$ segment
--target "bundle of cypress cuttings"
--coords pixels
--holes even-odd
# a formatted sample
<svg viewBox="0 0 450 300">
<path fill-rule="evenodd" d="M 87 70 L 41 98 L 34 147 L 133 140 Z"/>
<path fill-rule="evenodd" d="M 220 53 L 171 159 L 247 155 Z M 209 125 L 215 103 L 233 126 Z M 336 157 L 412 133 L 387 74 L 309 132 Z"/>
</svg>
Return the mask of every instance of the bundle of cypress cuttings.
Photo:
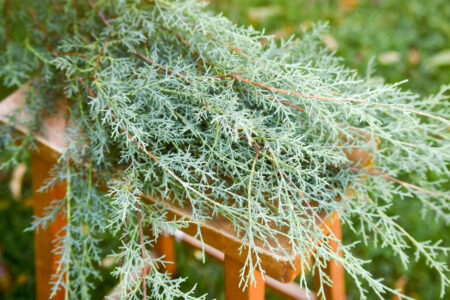
<svg viewBox="0 0 450 300">
<path fill-rule="evenodd" d="M 230 220 L 248 252 L 242 288 L 252 284 L 252 270 L 262 271 L 256 243 L 263 243 L 273 253 L 284 251 L 276 240 L 281 235 L 288 240 L 294 253 L 299 253 L 302 270 L 315 269 L 325 262 L 335 260 L 343 264 L 346 273 L 353 278 L 362 295 L 375 293 L 382 297 L 393 290 L 365 270 L 366 261 L 352 253 L 352 244 L 344 244 L 333 235 L 324 233 L 322 221 L 338 211 L 341 223 L 359 233 L 362 242 L 373 241 L 378 245 L 390 247 L 404 265 L 408 267 L 410 249 L 436 271 L 441 280 L 442 296 L 450 282 L 447 264 L 438 259 L 449 250 L 438 243 L 418 241 L 399 225 L 389 209 L 393 201 L 421 201 L 424 213 L 432 213 L 437 220 L 449 221 L 449 194 L 443 182 L 430 180 L 430 175 L 449 178 L 449 86 L 444 86 L 438 94 L 425 98 L 401 88 L 399 84 L 387 84 L 370 74 L 362 76 L 342 65 L 342 61 L 322 45 L 320 38 L 328 28 L 321 23 L 299 36 L 279 41 L 256 30 L 235 25 L 224 17 L 211 14 L 199 0 L 127 0 L 117 1 L 71 0 L 15 1 L 3 0 L 0 10 L 5 24 L 0 29 L 0 40 L 4 50 L 0 55 L 0 76 L 7 86 L 21 86 L 30 81 L 26 105 L 21 109 L 32 116 L 28 125 L 31 132 L 39 131 L 41 122 L 64 99 L 68 114 L 67 134 L 68 145 L 60 159 L 53 178 L 44 189 L 63 181 L 69 191 L 64 199 L 56 199 L 46 216 L 35 220 L 32 228 L 46 227 L 60 211 L 67 215 L 66 236 L 59 241 L 60 271 L 53 281 L 53 290 L 64 287 L 68 299 L 87 299 L 99 280 L 98 262 L 101 258 L 100 242 L 104 232 L 110 232 L 121 243 L 115 254 L 118 263 L 113 271 L 124 299 L 198 298 L 196 292 L 181 289 L 182 278 L 172 278 L 156 267 L 165 260 L 147 255 L 159 234 L 187 226 L 188 220 L 172 220 L 167 217 L 167 208 L 157 203 L 143 203 L 140 196 L 145 194 L 193 209 L 191 221 L 198 224 L 218 215 Z M 21 151 L 33 144 L 32 136 L 25 138 L 18 147 L 11 127 L 4 125 L 2 129 L 1 147 L 15 149 L 3 168 L 17 162 Z M 316 245 L 313 266 L 309 267 L 310 245 Z M 152 227 L 153 235 L 139 236 L 142 227 Z M 342 257 L 329 244 L 337 240 Z M 321 274 L 320 285 L 330 284 L 330 279 Z M 152 266 L 148 273 L 139 272 L 144 264 Z M 300 284 L 306 288 L 306 274 L 301 274 Z M 108 186 L 107 194 L 98 190 L 100 185 Z"/>
</svg>

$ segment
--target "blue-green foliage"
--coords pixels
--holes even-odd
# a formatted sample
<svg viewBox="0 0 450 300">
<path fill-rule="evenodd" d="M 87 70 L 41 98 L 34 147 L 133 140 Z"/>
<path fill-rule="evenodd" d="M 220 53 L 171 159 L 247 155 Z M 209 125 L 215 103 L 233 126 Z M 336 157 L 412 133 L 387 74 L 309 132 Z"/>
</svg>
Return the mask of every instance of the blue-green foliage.
<svg viewBox="0 0 450 300">
<path fill-rule="evenodd" d="M 54 279 L 54 289 L 65 286 L 67 299 L 89 298 L 99 274 L 94 266 L 100 259 L 99 235 L 108 230 L 122 243 L 116 255 L 119 263 L 112 273 L 120 279 L 119 288 L 122 298 L 139 299 L 144 293 L 153 298 L 197 298 L 180 288 L 183 278 L 172 279 L 155 267 L 164 258 L 152 259 L 147 252 L 158 234 L 188 225 L 186 220 L 167 220 L 166 206 L 140 201 L 143 194 L 192 208 L 192 222 L 199 223 L 218 214 L 231 221 L 243 241 L 250 246 L 245 270 L 261 269 L 257 245 L 263 243 L 274 254 L 284 251 L 276 241 L 280 236 L 289 241 L 294 251 L 300 253 L 302 269 L 309 268 L 308 249 L 317 244 L 313 268 L 333 259 L 341 262 L 363 296 L 369 292 L 380 295 L 392 289 L 373 277 L 365 268 L 365 261 L 352 253 L 352 245 L 339 244 L 344 257 L 339 257 L 328 244 L 337 237 L 324 234 L 320 220 L 340 211 L 340 220 L 359 233 L 364 242 L 374 239 L 378 245 L 390 247 L 406 267 L 410 258 L 404 251 L 411 247 L 440 275 L 442 295 L 449 283 L 447 265 L 437 257 L 448 250 L 438 243 L 418 242 L 387 213 L 393 199 L 417 197 L 423 211 L 449 222 L 449 196 L 439 182 L 429 180 L 425 174 L 430 170 L 442 176 L 449 176 L 448 87 L 443 87 L 437 95 L 424 99 L 413 93 L 370 77 L 361 78 L 323 47 L 320 38 L 327 28 L 320 24 L 298 37 L 278 42 L 251 28 L 236 27 L 225 18 L 207 12 L 200 1 L 31 1 L 3 1 L 4 25 L 1 36 L 5 49 L 0 58 L 0 73 L 6 85 L 20 85 L 31 79 L 32 89 L 27 100 L 27 111 L 31 116 L 30 129 L 36 132 L 43 114 L 52 113 L 60 98 L 66 98 L 69 112 L 67 133 L 69 144 L 61 158 L 53 180 L 45 188 L 64 180 L 68 191 L 65 198 L 58 200 L 47 216 L 34 222 L 34 228 L 48 224 L 61 209 L 68 218 L 65 237 L 60 241 L 58 250 L 62 255 L 59 276 Z M 373 169 L 347 157 L 355 148 L 372 153 Z M 418 175 L 407 183 L 396 178 L 413 171 Z M 4 126 L 6 134 L 2 143 L 10 147 L 15 141 Z M 153 236 L 141 235 L 142 227 L 153 227 Z M 243 287 L 252 283 L 253 277 L 242 276 Z M 110 187 L 106 196 L 95 188 L 102 185 Z M 149 274 L 137 276 L 145 265 L 151 266 Z M 321 286 L 329 283 L 329 278 L 321 273 Z M 304 273 L 299 284 L 307 286 Z M 354 226 L 355 218 L 361 225 Z"/>
</svg>

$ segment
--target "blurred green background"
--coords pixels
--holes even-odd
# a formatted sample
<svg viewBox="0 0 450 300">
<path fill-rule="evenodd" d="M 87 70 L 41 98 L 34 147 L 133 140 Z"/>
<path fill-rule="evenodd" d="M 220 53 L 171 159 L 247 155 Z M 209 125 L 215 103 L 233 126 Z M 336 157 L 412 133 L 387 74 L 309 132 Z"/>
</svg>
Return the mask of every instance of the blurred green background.
<svg viewBox="0 0 450 300">
<path fill-rule="evenodd" d="M 266 33 L 281 37 L 301 32 L 301 27 L 309 28 L 312 23 L 327 21 L 330 26 L 329 34 L 323 37 L 324 44 L 344 58 L 345 64 L 363 73 L 367 70 L 368 60 L 375 59 L 377 74 L 385 78 L 389 82 L 396 82 L 406 79 L 410 80 L 404 87 L 422 94 L 436 93 L 440 85 L 450 83 L 450 1 L 446 0 L 286 0 L 211 0 L 214 9 L 240 24 L 252 25 L 259 29 L 266 28 Z"/>
<path fill-rule="evenodd" d="M 342 57 L 345 64 L 364 74 L 372 60 L 376 75 L 385 78 L 388 83 L 409 79 L 403 86 L 422 95 L 436 93 L 441 85 L 450 83 L 450 1 L 446 0 L 284 0 L 211 0 L 211 8 L 217 12 L 221 12 L 235 22 L 245 25 L 251 25 L 259 29 L 266 28 L 266 32 L 280 38 L 299 33 L 302 27 L 308 29 L 314 22 L 329 21 L 330 32 L 322 37 L 323 43 Z M 33 235 L 22 231 L 30 225 L 32 209 L 29 168 L 22 174 L 17 169 L 0 171 L 0 299 L 34 299 L 33 254 Z M 367 267 L 376 277 L 383 278 L 392 288 L 399 279 L 406 278 L 406 294 L 419 299 L 438 299 L 440 290 L 437 275 L 426 267 L 423 260 L 413 261 L 406 270 L 389 250 L 376 248 L 370 245 L 357 245 L 355 251 L 360 257 L 373 260 Z M 189 276 L 186 287 L 191 287 L 197 283 L 198 294 L 209 293 L 210 298 L 223 299 L 223 267 L 213 262 L 202 263 L 197 252 L 177 245 L 180 276 Z M 432 215 L 421 218 L 419 202 L 412 200 L 397 200 L 391 210 L 391 214 L 400 216 L 399 223 L 419 240 L 444 240 L 444 245 L 449 246 L 450 227 L 442 223 L 436 223 Z M 348 299 L 359 299 L 351 280 L 347 278 Z M 109 277 L 98 291 L 98 297 L 112 286 L 113 281 Z M 344 237 L 346 242 L 356 241 L 358 237 L 344 228 Z M 13 197 L 10 186 L 14 182 L 22 187 L 20 194 Z M 13 91 L 0 85 L 0 99 Z M 276 294 L 269 292 L 265 299 L 281 299 Z M 114 248 L 114 240 L 105 244 L 106 251 Z M 111 264 L 105 261 L 103 265 L 104 273 L 111 268 Z M 0 152 L 0 161 L 5 154 Z"/>
</svg>

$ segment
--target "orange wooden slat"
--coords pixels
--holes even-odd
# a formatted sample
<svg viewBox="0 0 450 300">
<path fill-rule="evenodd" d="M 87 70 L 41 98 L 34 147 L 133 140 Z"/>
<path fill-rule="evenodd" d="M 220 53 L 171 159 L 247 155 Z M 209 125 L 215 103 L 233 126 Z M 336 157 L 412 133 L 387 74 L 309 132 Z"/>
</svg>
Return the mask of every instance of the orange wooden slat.
<svg viewBox="0 0 450 300">
<path fill-rule="evenodd" d="M 333 285 L 328 287 L 328 285 L 324 286 L 325 299 L 330 300 L 346 300 L 345 287 L 345 280 L 344 269 L 342 264 L 333 260 L 329 261 L 324 269 L 324 271 L 329 277 Z M 334 235 L 337 239 L 342 240 L 342 235 L 341 224 L 339 218 L 336 218 L 330 226 L 332 231 Z M 332 249 L 336 252 L 338 252 L 338 243 L 335 241 L 331 241 L 330 244 Z M 315 284 L 317 288 L 320 283 L 318 272 L 315 272 Z M 339 255 L 342 256 L 342 251 L 339 250 Z"/>
<path fill-rule="evenodd" d="M 225 274 L 225 300 L 263 300 L 265 292 L 265 283 L 261 273 L 258 271 L 254 271 L 255 283 L 251 283 L 244 291 L 240 286 L 241 277 L 240 274 L 241 270 L 243 267 L 243 263 L 225 254 L 224 262 Z"/>
<path fill-rule="evenodd" d="M 165 271 L 166 271 L 173 276 L 176 272 L 176 257 L 174 241 L 173 237 L 167 234 L 164 234 L 159 236 L 156 244 L 154 248 L 155 250 L 159 255 L 160 256 L 164 256 L 163 260 L 167 262 L 164 267 L 165 267 Z"/>
<path fill-rule="evenodd" d="M 283 283 L 267 275 L 264 276 L 266 286 L 284 296 L 288 299 L 297 300 L 316 300 L 317 298 L 314 293 L 308 292 L 300 287 L 297 283 L 293 282 L 287 283 Z M 178 241 L 180 241 L 196 249 L 204 249 L 205 253 L 210 257 L 217 261 L 217 262 L 224 263 L 224 258 L 225 256 L 223 252 L 208 245 L 203 245 L 200 241 L 185 233 L 178 230 L 174 234 L 174 238 Z"/>
<path fill-rule="evenodd" d="M 402 295 L 406 295 L 405 291 L 406 285 L 408 280 L 406 276 L 402 276 L 396 280 L 395 283 L 395 289 Z M 398 295 L 393 294 L 392 296 L 392 300 L 401 300 L 401 297 Z"/>
<path fill-rule="evenodd" d="M 36 295 L 36 299 L 41 300 L 46 300 L 50 298 L 51 290 L 50 282 L 52 275 L 57 273 L 57 262 L 61 256 L 52 251 L 55 247 L 55 239 L 64 235 L 61 229 L 68 223 L 61 212 L 54 222 L 49 225 L 46 229 L 40 229 L 35 232 L 34 240 L 35 250 Z M 50 191 L 43 193 L 37 192 L 49 176 L 49 172 L 54 165 L 36 156 L 32 156 L 32 163 L 33 194 L 34 204 L 34 216 L 43 216 L 46 208 L 50 205 L 52 200 L 57 199 L 62 199 L 66 193 L 64 185 L 57 185 Z M 60 289 L 53 299 L 55 300 L 64 299 L 64 290 Z"/>
</svg>

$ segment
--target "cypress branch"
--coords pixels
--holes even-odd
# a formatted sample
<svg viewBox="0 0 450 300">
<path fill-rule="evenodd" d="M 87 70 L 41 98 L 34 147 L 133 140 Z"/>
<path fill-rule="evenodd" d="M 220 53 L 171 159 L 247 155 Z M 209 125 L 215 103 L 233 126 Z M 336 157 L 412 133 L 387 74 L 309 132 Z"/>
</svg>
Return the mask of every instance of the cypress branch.
<svg viewBox="0 0 450 300">
<path fill-rule="evenodd" d="M 343 224 L 361 221 L 361 240 L 379 239 L 408 265 L 408 248 L 412 247 L 441 278 L 442 296 L 450 283 L 447 264 L 439 260 L 439 254 L 447 254 L 448 248 L 416 240 L 389 216 L 388 205 L 405 197 L 421 202 L 424 210 L 449 223 L 449 196 L 442 183 L 428 180 L 425 174 L 430 171 L 448 178 L 449 146 L 449 120 L 448 85 L 428 100 L 394 85 L 383 84 L 369 77 L 362 79 L 320 45 L 320 35 L 326 28 L 320 23 L 298 38 L 279 43 L 255 30 L 236 26 L 223 17 L 211 15 L 198 0 L 112 1 L 45 0 L 40 2 L 25 0 L 20 3 L 6 1 L 0 12 L 8 21 L 0 38 L 8 46 L 0 56 L 0 75 L 6 85 L 20 85 L 34 78 L 25 110 L 37 121 L 53 107 L 61 94 L 66 98 L 70 119 L 67 132 L 69 144 L 52 180 L 70 183 L 70 194 L 50 209 L 48 215 L 32 224 L 35 228 L 48 224 L 61 209 L 70 215 L 67 233 L 57 249 L 62 255 L 58 276 L 54 282 L 54 292 L 62 285 L 70 299 L 88 298 L 99 276 L 94 266 L 100 260 L 99 235 L 108 228 L 122 244 L 115 254 L 119 262 L 112 274 L 119 278 L 120 295 L 126 299 L 144 298 L 167 299 L 179 297 L 196 300 L 194 291 L 181 291 L 182 278 L 173 279 L 159 271 L 156 266 L 164 263 L 161 258 L 152 259 L 146 252 L 153 242 L 142 229 L 151 226 L 157 236 L 165 228 L 183 228 L 187 221 L 167 221 L 164 208 L 142 203 L 139 197 L 143 192 L 193 208 L 193 219 L 199 222 L 218 214 L 232 221 L 244 244 L 250 247 L 242 276 L 243 287 L 251 283 L 248 270 L 262 270 L 256 246 L 258 240 L 267 244 L 273 253 L 284 252 L 276 237 L 285 237 L 300 256 L 302 270 L 310 269 L 308 251 L 316 244 L 314 267 L 331 260 L 340 261 L 365 297 L 367 284 L 380 298 L 387 292 L 395 292 L 365 270 L 364 261 L 356 257 L 350 246 L 323 232 L 324 219 L 339 211 Z M 1 147 L 16 147 L 13 135 L 4 126 L 5 137 Z M 330 241 L 339 242 L 342 258 L 329 245 Z M 31 132 L 39 129 L 39 121 L 29 123 Z M 108 194 L 99 192 L 97 186 L 109 186 Z M 369 157 L 351 157 L 355 149 Z M 325 274 L 320 273 L 322 285 L 330 283 Z M 300 283 L 305 288 L 307 276 L 302 273 Z M 406 182 L 401 175 L 416 172 Z M 148 274 L 141 271 L 149 265 Z M 368 169 L 365 161 L 373 162 Z"/>
</svg>

